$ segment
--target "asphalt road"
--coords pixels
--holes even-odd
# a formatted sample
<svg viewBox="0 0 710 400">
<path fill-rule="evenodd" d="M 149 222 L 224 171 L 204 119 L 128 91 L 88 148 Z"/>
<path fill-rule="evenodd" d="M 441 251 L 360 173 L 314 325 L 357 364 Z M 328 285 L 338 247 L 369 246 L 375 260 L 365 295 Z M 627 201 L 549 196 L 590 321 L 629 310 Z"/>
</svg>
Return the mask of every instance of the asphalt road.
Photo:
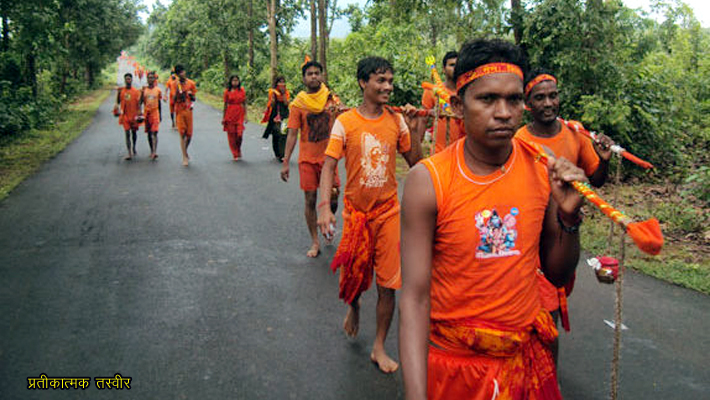
<svg viewBox="0 0 710 400">
<path fill-rule="evenodd" d="M 280 182 L 278 165 L 260 126 L 249 124 L 245 133 L 243 162 L 232 162 L 219 112 L 199 102 L 195 109 L 195 129 L 189 168 L 182 167 L 178 137 L 166 117 L 161 126 L 158 161 L 151 162 L 145 134 L 140 134 L 137 160 L 125 162 L 123 134 L 111 112 L 112 98 L 107 99 L 83 135 L 19 187 L 0 206 L 0 399 L 402 399 L 401 375 L 382 375 L 368 359 L 374 335 L 374 291 L 364 295 L 359 338 L 346 339 L 340 328 L 346 308 L 337 298 L 337 278 L 327 267 L 335 249 L 328 246 L 317 260 L 304 257 L 310 241 L 303 218 L 303 199 L 294 162 L 291 182 Z M 630 272 L 625 285 L 625 324 L 621 368 L 621 396 L 627 399 L 710 399 L 710 298 Z M 561 337 L 560 383 L 566 399 L 602 399 L 607 397 L 613 332 L 602 320 L 613 320 L 613 287 L 597 284 L 587 266 L 581 266 L 577 286 L 570 300 L 572 332 Z M 28 379 L 44 373 L 49 377 L 92 377 L 90 389 L 27 390 Z M 131 390 L 97 390 L 93 377 L 131 376 Z M 396 354 L 396 319 L 386 348 Z"/>
</svg>

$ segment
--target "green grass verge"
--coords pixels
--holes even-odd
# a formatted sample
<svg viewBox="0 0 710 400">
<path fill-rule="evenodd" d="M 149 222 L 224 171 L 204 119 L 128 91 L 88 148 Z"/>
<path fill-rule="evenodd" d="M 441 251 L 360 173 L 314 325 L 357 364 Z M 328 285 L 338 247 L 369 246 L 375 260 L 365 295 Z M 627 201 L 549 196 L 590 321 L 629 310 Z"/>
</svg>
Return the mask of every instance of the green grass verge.
<svg viewBox="0 0 710 400">
<path fill-rule="evenodd" d="M 103 101 L 109 96 L 110 92 L 109 88 L 102 88 L 87 93 L 68 106 L 51 128 L 40 130 L 33 130 L 23 134 L 3 139 L 0 143 L 0 200 L 4 199 L 11 191 L 25 179 L 36 171 L 43 163 L 52 158 L 78 137 L 91 122 L 97 110 Z"/>
<path fill-rule="evenodd" d="M 639 251 L 628 236 L 626 240 L 625 265 L 633 269 L 680 286 L 695 290 L 710 295 L 710 259 L 703 255 L 706 251 L 700 240 L 696 239 L 689 240 L 682 235 L 672 234 L 677 231 L 674 220 L 663 218 L 660 210 L 668 204 L 661 199 L 633 201 L 633 191 L 640 188 L 637 186 L 625 186 L 621 192 L 621 198 L 630 200 L 622 203 L 620 208 L 628 210 L 631 216 L 641 220 L 653 215 L 659 218 L 665 238 L 664 248 L 658 256 L 650 256 Z M 581 228 L 581 244 L 583 249 L 593 255 L 610 255 L 618 258 L 620 249 L 619 226 L 615 227 L 615 235 L 610 249 L 607 249 L 608 243 L 610 220 L 599 212 L 587 205 L 587 216 Z M 607 194 L 601 193 L 602 197 L 612 200 L 611 189 L 606 187 Z"/>
</svg>

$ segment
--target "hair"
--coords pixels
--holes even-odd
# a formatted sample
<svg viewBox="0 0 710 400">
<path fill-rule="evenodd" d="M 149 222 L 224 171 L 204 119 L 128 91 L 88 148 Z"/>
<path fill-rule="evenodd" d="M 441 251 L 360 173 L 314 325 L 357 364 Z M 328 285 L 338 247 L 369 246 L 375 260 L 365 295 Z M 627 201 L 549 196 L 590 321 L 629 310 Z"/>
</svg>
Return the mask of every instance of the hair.
<svg viewBox="0 0 710 400">
<path fill-rule="evenodd" d="M 459 77 L 469 71 L 473 70 L 482 65 L 490 63 L 502 62 L 516 65 L 521 68 L 524 76 L 527 70 L 527 60 L 525 55 L 519 47 L 509 42 L 499 39 L 489 39 L 479 38 L 465 43 L 460 49 L 454 73 L 454 81 L 457 81 Z M 470 85 L 470 83 L 459 89 L 458 94 L 460 98 L 464 98 L 465 89 Z"/>
<path fill-rule="evenodd" d="M 275 77 L 273 81 L 272 88 L 276 88 L 279 82 L 283 81 L 285 84 L 285 77 L 281 75 L 279 75 Z"/>
<path fill-rule="evenodd" d="M 320 70 L 321 74 L 323 71 L 323 67 L 319 62 L 315 61 L 309 61 L 302 66 L 302 77 L 304 77 L 306 73 L 307 70 L 312 67 L 316 67 Z"/>
<path fill-rule="evenodd" d="M 226 87 L 229 90 L 233 89 L 232 85 L 232 81 L 234 78 L 238 78 L 239 79 L 239 83 L 237 86 L 237 88 L 241 88 L 241 79 L 238 75 L 234 74 L 229 77 Z"/>
<path fill-rule="evenodd" d="M 450 51 L 448 51 L 444 56 L 442 62 L 442 68 L 446 68 L 446 65 L 448 60 L 453 58 L 454 59 L 458 58 L 458 52 L 454 50 Z"/>
<path fill-rule="evenodd" d="M 383 73 L 388 71 L 394 73 L 394 69 L 390 62 L 384 58 L 375 56 L 372 56 L 361 59 L 358 63 L 357 68 L 357 72 L 356 77 L 358 81 L 361 80 L 367 82 L 372 74 Z"/>
<path fill-rule="evenodd" d="M 133 75 L 130 73 L 125 73 L 124 75 L 124 79 L 126 77 L 131 77 L 132 79 Z"/>
<path fill-rule="evenodd" d="M 174 69 L 175 73 L 175 74 L 179 74 L 184 71 L 185 71 L 185 67 L 183 65 L 179 64 L 177 64 Z"/>
</svg>

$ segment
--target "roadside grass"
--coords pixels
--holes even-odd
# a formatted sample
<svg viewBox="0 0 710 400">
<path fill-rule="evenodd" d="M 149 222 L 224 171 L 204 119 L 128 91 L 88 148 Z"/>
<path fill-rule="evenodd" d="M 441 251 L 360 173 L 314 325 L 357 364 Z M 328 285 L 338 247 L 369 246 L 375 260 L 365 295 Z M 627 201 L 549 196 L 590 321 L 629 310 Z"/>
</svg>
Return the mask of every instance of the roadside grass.
<svg viewBox="0 0 710 400">
<path fill-rule="evenodd" d="M 18 185 L 25 179 L 36 171 L 43 163 L 52 158 L 78 137 L 91 122 L 98 108 L 111 92 L 111 87 L 107 86 L 86 93 L 78 98 L 65 109 L 51 127 L 39 130 L 32 130 L 20 135 L 7 137 L 0 140 L 0 200 L 4 199 Z"/>
<path fill-rule="evenodd" d="M 710 231 L 708 231 L 708 209 L 698 205 L 673 193 L 666 188 L 648 184 L 625 185 L 620 188 L 618 208 L 638 222 L 654 216 L 659 220 L 665 241 L 664 246 L 660 254 L 656 256 L 647 255 L 636 248 L 631 238 L 627 237 L 625 263 L 630 268 L 683 287 L 689 288 L 710 295 Z M 581 240 L 582 248 L 593 255 L 610 255 L 618 258 L 620 248 L 619 227 L 615 226 L 615 236 L 609 249 L 608 243 L 610 220 L 600 212 L 585 204 L 586 217 L 581 229 Z M 608 185 L 598 191 L 600 195 L 612 204 L 614 185 Z"/>
</svg>

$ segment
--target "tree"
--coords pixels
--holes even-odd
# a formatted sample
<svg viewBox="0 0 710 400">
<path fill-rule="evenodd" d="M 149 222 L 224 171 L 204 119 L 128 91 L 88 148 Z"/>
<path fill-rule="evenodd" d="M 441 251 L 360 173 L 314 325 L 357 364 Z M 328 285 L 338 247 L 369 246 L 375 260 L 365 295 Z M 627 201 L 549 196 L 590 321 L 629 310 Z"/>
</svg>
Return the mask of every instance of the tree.
<svg viewBox="0 0 710 400">
<path fill-rule="evenodd" d="M 318 0 L 318 13 L 319 35 L 319 55 L 318 59 L 323 67 L 323 78 L 324 82 L 328 83 L 327 54 L 328 35 L 326 22 L 327 18 L 328 0 Z"/>
<path fill-rule="evenodd" d="M 267 9 L 269 25 L 270 43 L 270 58 L 271 78 L 271 82 L 273 82 L 277 76 L 278 64 L 278 60 L 277 55 L 278 49 L 276 27 L 276 0 L 269 0 L 268 4 Z"/>
<path fill-rule="evenodd" d="M 318 40 L 317 27 L 318 15 L 316 9 L 316 0 L 309 0 L 310 10 L 310 20 L 311 30 L 310 41 L 311 45 L 310 49 L 311 59 L 317 60 Z"/>
</svg>

